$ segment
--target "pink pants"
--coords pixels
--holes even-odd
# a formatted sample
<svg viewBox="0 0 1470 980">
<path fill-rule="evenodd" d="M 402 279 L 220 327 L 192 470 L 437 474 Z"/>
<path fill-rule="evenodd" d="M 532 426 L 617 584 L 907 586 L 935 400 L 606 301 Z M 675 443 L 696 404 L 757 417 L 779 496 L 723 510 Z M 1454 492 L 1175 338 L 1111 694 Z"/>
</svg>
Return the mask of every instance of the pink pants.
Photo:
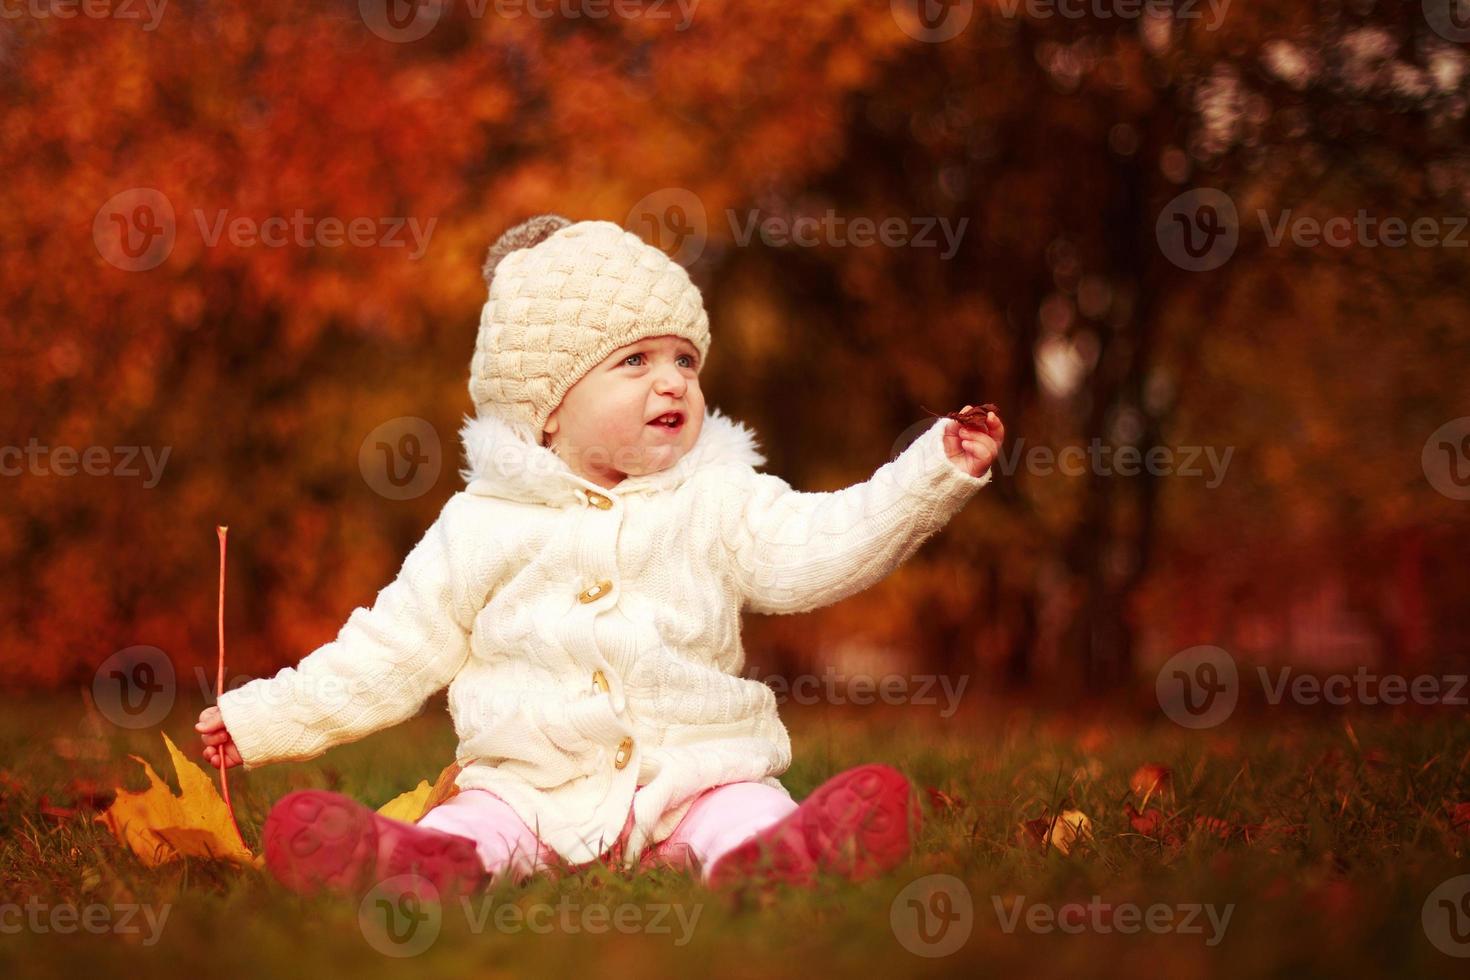
<svg viewBox="0 0 1470 980">
<path fill-rule="evenodd" d="M 797 804 L 782 792 L 759 782 L 735 782 L 714 787 L 700 794 L 667 840 L 646 850 L 642 856 L 642 867 L 671 866 L 697 872 L 705 882 L 714 864 L 721 856 L 797 809 Z M 475 840 L 478 854 L 488 873 L 498 878 L 509 871 L 517 880 L 559 864 L 558 856 L 544 845 L 509 805 L 489 791 L 468 788 L 423 816 L 418 825 Z M 611 853 L 611 861 L 617 861 L 632 826 L 632 811 Z"/>
</svg>

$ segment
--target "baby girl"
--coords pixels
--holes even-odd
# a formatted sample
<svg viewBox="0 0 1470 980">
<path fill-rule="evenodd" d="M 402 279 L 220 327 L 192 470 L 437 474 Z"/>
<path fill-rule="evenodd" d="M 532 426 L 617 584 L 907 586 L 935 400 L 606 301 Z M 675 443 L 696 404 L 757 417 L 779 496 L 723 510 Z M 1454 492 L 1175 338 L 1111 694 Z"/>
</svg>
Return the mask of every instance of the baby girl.
<svg viewBox="0 0 1470 980">
<path fill-rule="evenodd" d="M 463 426 L 466 488 L 452 497 L 370 609 L 355 609 L 335 639 L 280 673 L 225 693 L 199 717 L 204 757 L 215 767 L 305 760 L 411 717 L 445 686 L 457 736 L 458 792 L 414 823 L 393 820 L 344 795 L 313 790 L 290 792 L 272 808 L 264 829 L 266 865 L 284 885 L 307 894 L 323 889 L 353 893 L 397 875 L 416 874 L 442 892 L 477 888 L 493 877 L 572 869 L 605 859 L 633 868 L 672 863 L 717 888 L 750 881 L 811 883 L 822 873 L 857 880 L 886 871 L 907 857 L 920 815 L 906 778 L 888 765 L 868 764 L 834 775 L 798 805 L 777 778 L 791 763 L 790 741 L 769 686 L 743 677 L 740 612 L 797 613 L 831 604 L 873 585 L 904 561 L 987 483 L 1004 434 L 998 417 L 939 421 L 865 482 L 836 492 L 804 493 L 757 469 L 765 463 L 748 428 L 707 406 L 699 382 L 711 341 L 703 298 L 682 267 L 617 224 L 540 215 L 509 231 L 491 248 L 484 270 L 488 288 L 468 383 L 477 415 Z"/>
</svg>

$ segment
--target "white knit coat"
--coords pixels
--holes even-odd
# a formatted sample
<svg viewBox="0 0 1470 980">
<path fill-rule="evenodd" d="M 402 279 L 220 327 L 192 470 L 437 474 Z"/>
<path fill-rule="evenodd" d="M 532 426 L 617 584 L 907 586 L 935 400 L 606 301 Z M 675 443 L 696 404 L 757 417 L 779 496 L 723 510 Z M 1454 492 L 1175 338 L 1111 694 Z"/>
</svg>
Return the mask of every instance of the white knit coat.
<svg viewBox="0 0 1470 980">
<path fill-rule="evenodd" d="M 487 789 L 504 799 L 555 852 L 576 865 L 597 859 L 617 840 L 632 806 L 634 822 L 623 856 L 631 867 L 645 847 L 667 839 L 701 790 L 731 781 L 759 781 L 778 789 L 791 759 L 790 741 L 769 686 L 743 677 L 740 611 L 792 614 L 825 606 L 864 590 L 887 575 L 948 521 L 991 476 L 971 477 L 945 455 L 937 423 L 866 481 L 835 492 L 805 493 L 756 468 L 766 463 L 749 429 L 715 411 L 707 411 L 697 443 L 673 467 L 605 489 L 576 475 L 552 450 L 526 441 L 492 416 L 468 420 L 463 429 L 467 487 L 453 496 L 371 607 L 355 609 L 337 636 L 297 665 L 222 694 L 218 708 L 248 770 L 272 762 L 306 760 L 414 716 L 431 695 L 448 685 L 448 703 L 458 737 L 459 787 Z"/>
</svg>

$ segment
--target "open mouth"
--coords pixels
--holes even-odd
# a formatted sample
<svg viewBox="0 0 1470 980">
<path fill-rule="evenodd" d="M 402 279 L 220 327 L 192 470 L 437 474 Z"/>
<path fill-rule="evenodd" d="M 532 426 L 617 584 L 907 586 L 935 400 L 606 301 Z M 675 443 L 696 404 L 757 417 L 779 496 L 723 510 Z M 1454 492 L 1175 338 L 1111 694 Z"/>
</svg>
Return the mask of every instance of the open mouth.
<svg viewBox="0 0 1470 980">
<path fill-rule="evenodd" d="M 654 419 L 646 424 L 671 431 L 677 431 L 682 428 L 685 421 L 684 413 L 676 412 L 672 412 Z"/>
</svg>

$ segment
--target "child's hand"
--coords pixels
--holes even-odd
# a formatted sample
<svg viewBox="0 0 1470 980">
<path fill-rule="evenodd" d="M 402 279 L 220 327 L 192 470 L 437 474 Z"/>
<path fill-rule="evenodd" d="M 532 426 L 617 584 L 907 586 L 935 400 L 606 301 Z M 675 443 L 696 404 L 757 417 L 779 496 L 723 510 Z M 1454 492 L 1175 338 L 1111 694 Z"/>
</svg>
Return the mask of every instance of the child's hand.
<svg viewBox="0 0 1470 980">
<path fill-rule="evenodd" d="M 226 768 L 242 764 L 241 756 L 224 724 L 220 711 L 217 706 L 211 706 L 203 710 L 195 727 L 204 742 L 203 756 L 214 768 L 220 768 L 221 754 Z"/>
<path fill-rule="evenodd" d="M 999 448 L 1004 438 L 1004 427 L 996 412 L 988 412 L 983 424 L 965 424 L 953 419 L 946 419 L 943 443 L 946 454 L 957 466 L 973 477 L 981 477 L 999 456 Z M 966 405 L 962 411 L 969 411 L 972 406 Z"/>
</svg>

